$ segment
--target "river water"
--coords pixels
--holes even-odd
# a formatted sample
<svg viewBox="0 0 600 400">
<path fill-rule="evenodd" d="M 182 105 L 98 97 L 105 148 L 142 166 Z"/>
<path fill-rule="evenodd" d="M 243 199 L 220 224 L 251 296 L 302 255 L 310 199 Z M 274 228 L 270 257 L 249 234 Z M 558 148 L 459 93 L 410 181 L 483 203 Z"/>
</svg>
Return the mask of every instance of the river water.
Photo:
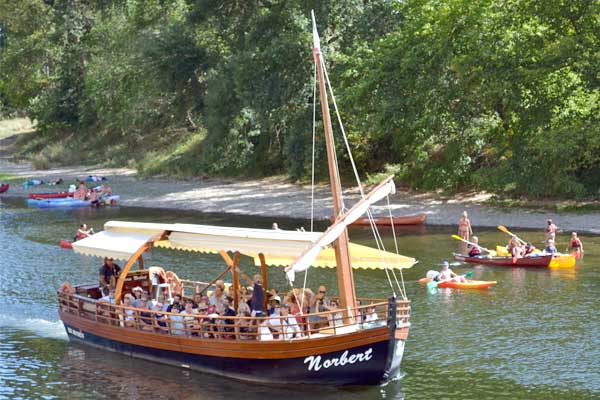
<svg viewBox="0 0 600 400">
<path fill-rule="evenodd" d="M 430 269 L 439 269 L 439 264 L 458 248 L 451 236 L 454 227 L 426 227 L 403 229 L 397 232 L 400 251 L 421 261 L 404 275 L 407 293 L 412 302 L 411 330 L 399 379 L 381 387 L 342 389 L 322 387 L 275 387 L 247 384 L 158 364 L 69 343 L 56 311 L 55 291 L 65 279 L 75 283 L 96 282 L 99 260 L 77 255 L 56 245 L 59 239 L 72 237 L 79 223 L 84 222 L 98 230 L 110 219 L 161 222 L 177 222 L 270 228 L 272 220 L 235 216 L 134 208 L 61 210 L 41 210 L 24 208 L 23 201 L 0 201 L 0 399 L 46 399 L 59 398 L 82 399 L 124 398 L 133 399 L 260 399 L 271 398 L 302 399 L 317 395 L 319 399 L 339 398 L 358 399 L 575 399 L 600 398 L 600 318 L 598 312 L 600 281 L 600 237 L 583 235 L 587 256 L 574 270 L 558 271 L 465 266 L 457 264 L 452 267 L 458 273 L 473 271 L 475 279 L 498 280 L 498 286 L 486 291 L 463 291 L 444 289 L 432 294 L 416 282 Z M 208 281 L 225 267 L 220 257 L 153 249 L 147 265 L 162 265 L 186 277 Z M 359 270 L 354 273 L 358 295 L 365 297 L 387 297 L 391 290 L 384 272 Z M 335 274 L 333 270 L 311 269 L 308 275 L 308 286 L 314 289 L 323 282 L 335 293 Z M 490 246 L 506 241 L 506 235 L 498 231 L 477 231 L 482 244 Z M 269 268 L 269 286 L 286 291 L 284 272 L 278 268 Z M 354 229 L 350 231 L 351 240 L 372 245 L 369 230 Z M 281 229 L 292 229 L 310 226 L 307 221 L 277 219 Z M 521 236 L 535 243 L 544 239 L 540 232 L 520 231 Z M 250 276 L 256 271 L 249 260 L 242 260 L 241 268 Z M 392 231 L 382 230 L 388 250 L 393 248 Z M 558 238 L 561 249 L 566 246 L 567 234 Z"/>
</svg>

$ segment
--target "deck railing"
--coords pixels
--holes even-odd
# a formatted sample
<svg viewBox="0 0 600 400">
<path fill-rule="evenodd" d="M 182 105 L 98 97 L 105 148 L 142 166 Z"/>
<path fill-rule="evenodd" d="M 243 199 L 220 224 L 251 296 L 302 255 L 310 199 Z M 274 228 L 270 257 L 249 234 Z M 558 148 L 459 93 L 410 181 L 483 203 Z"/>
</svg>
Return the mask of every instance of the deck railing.
<svg viewBox="0 0 600 400">
<path fill-rule="evenodd" d="M 139 330 L 178 337 L 190 337 L 220 340 L 291 340 L 341 334 L 384 326 L 389 326 L 393 311 L 389 309 L 389 301 L 371 299 L 373 303 L 349 309 L 347 312 L 341 309 L 304 315 L 260 317 L 254 317 L 177 313 L 116 305 L 75 294 L 59 293 L 58 300 L 60 311 L 103 324 L 129 329 Z M 397 301 L 396 314 L 396 328 L 409 327 L 410 301 Z"/>
</svg>

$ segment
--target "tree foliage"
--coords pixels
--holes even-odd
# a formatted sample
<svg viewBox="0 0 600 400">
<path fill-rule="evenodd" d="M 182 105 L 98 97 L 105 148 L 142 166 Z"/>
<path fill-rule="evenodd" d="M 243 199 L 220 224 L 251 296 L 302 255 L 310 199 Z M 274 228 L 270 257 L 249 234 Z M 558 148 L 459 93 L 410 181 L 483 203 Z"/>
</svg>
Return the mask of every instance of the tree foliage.
<svg viewBox="0 0 600 400">
<path fill-rule="evenodd" d="M 287 0 L 253 1 L 179 0 L 21 0 L 0 0 L 0 103 L 23 110 L 38 122 L 41 150 L 45 143 L 60 141 L 64 149 L 93 156 L 100 145 L 111 155 L 103 160 L 116 163 L 132 162 L 150 173 L 253 175 L 284 173 L 299 179 L 310 173 L 312 130 L 312 73 L 310 10 L 315 9 L 332 82 L 356 161 L 366 174 L 393 168 L 403 184 L 418 189 L 484 189 L 542 196 L 588 196 L 600 191 L 600 145 L 599 118 L 600 4 L 593 0 L 542 2 L 530 0 L 493 1 L 489 0 L 329 1 Z M 322 134 L 317 137 L 317 154 L 323 154 Z"/>
</svg>

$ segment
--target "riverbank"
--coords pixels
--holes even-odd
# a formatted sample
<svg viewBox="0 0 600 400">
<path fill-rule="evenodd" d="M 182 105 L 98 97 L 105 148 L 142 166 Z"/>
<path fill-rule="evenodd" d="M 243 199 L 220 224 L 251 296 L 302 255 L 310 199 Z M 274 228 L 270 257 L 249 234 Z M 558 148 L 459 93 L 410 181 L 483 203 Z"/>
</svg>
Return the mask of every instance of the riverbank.
<svg viewBox="0 0 600 400">
<path fill-rule="evenodd" d="M 309 186 L 293 184 L 280 177 L 249 180 L 218 179 L 210 178 L 187 180 L 178 180 L 163 178 L 140 179 L 135 170 L 126 168 L 110 168 L 83 166 L 66 167 L 49 170 L 34 170 L 30 163 L 14 163 L 5 159 L 0 161 L 0 177 L 13 185 L 4 197 L 26 198 L 29 193 L 66 190 L 67 184 L 58 187 L 45 185 L 23 189 L 20 185 L 30 177 L 49 181 L 60 178 L 69 183 L 88 175 L 101 175 L 107 177 L 114 192 L 122 196 L 121 205 L 152 208 L 179 209 L 260 216 L 273 218 L 282 217 L 309 219 L 311 215 L 311 190 Z M 445 199 L 434 193 L 418 194 L 399 191 L 390 198 L 393 215 L 403 215 L 427 213 L 427 223 L 434 225 L 455 225 L 463 210 L 468 210 L 473 226 L 492 227 L 500 224 L 513 228 L 542 229 L 547 218 L 552 218 L 564 232 L 574 230 L 600 234 L 600 212 L 568 212 L 560 213 L 524 208 L 499 208 L 485 205 L 492 195 L 479 193 L 459 196 L 449 199 Z M 324 220 L 331 216 L 331 198 L 327 185 L 319 185 L 315 191 L 314 219 Z M 360 197 L 356 188 L 345 190 L 346 207 L 352 206 Z M 375 215 L 388 215 L 385 203 L 375 207 Z"/>
</svg>

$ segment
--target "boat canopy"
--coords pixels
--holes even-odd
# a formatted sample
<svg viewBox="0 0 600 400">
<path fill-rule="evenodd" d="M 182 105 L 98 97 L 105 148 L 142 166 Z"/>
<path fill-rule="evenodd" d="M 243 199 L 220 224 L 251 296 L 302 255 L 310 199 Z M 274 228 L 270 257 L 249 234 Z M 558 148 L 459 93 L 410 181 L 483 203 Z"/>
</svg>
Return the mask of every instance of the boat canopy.
<svg viewBox="0 0 600 400">
<path fill-rule="evenodd" d="M 312 243 L 320 237 L 320 233 L 265 229 L 242 228 L 185 224 L 163 224 L 116 221 L 109 221 L 104 225 L 105 230 L 89 237 L 73 243 L 73 248 L 76 253 L 102 257 L 111 256 L 117 259 L 127 260 L 141 247 L 151 241 L 155 247 L 171 249 L 207 253 L 218 253 L 222 251 L 238 251 L 242 254 L 253 258 L 255 265 L 260 265 L 259 253 L 263 254 L 268 265 L 277 266 L 286 266 L 293 262 Z M 406 257 L 364 246 L 352 243 L 349 250 L 354 268 L 381 269 L 388 267 L 399 268 L 409 268 L 416 262 L 414 258 Z M 316 267 L 337 267 L 333 248 L 326 246 L 311 264 Z"/>
</svg>

